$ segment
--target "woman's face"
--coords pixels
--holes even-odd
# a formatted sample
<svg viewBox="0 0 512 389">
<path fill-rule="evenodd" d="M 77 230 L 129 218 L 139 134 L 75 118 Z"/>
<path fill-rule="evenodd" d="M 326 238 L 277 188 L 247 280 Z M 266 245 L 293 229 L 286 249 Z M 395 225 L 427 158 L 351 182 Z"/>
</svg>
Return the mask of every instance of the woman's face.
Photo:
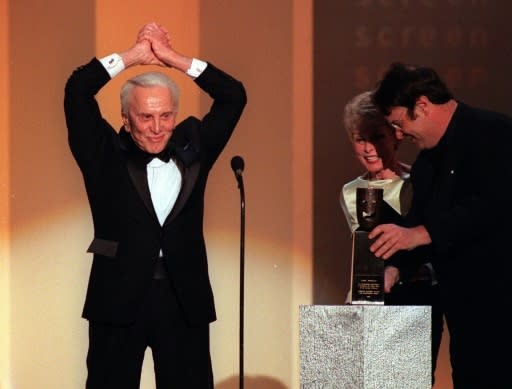
<svg viewBox="0 0 512 389">
<path fill-rule="evenodd" d="M 372 176 L 391 166 L 391 162 L 395 160 L 396 146 L 398 141 L 394 134 L 394 130 L 385 124 L 379 127 L 365 128 L 360 128 L 352 133 L 352 143 L 356 156 L 360 162 L 369 173 Z"/>
</svg>

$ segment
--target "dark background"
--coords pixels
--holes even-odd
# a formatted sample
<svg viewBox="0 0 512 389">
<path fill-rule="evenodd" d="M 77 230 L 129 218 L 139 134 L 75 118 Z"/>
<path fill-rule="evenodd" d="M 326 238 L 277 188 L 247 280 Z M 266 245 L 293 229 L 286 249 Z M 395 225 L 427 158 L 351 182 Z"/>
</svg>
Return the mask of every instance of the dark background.
<svg viewBox="0 0 512 389">
<path fill-rule="evenodd" d="M 506 1 L 465 0 L 363 0 L 345 1 L 331 0 L 314 2 L 314 256 L 314 304 L 342 304 L 349 287 L 350 263 L 350 232 L 338 202 L 339 191 L 344 183 L 363 173 L 353 154 L 342 121 L 344 105 L 355 95 L 374 86 L 390 63 L 397 61 L 418 65 L 430 66 L 436 69 L 458 99 L 470 104 L 512 114 L 512 109 L 509 104 L 510 85 L 509 72 L 512 63 L 511 46 L 505 32 L 512 6 Z M 403 143 L 399 154 L 404 162 L 412 163 L 418 151 L 413 145 Z"/>
</svg>

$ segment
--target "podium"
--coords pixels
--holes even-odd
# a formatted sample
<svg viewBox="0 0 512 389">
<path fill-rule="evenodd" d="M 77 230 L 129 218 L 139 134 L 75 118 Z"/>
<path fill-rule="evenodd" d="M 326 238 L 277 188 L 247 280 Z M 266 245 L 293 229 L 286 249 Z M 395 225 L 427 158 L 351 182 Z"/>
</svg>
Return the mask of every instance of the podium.
<svg viewBox="0 0 512 389">
<path fill-rule="evenodd" d="M 299 318 L 300 322 L 300 375 L 301 389 L 431 389 L 431 306 L 393 306 L 359 305 L 328 306 L 316 305 L 301 305 Z"/>
</svg>

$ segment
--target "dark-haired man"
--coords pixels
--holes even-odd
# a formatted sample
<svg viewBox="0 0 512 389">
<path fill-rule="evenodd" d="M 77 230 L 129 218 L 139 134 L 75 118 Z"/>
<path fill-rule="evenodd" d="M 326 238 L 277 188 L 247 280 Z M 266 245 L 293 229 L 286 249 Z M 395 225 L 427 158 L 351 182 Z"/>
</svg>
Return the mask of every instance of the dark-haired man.
<svg viewBox="0 0 512 389">
<path fill-rule="evenodd" d="M 512 119 L 505 115 L 471 107 L 455 99 L 434 69 L 394 63 L 377 86 L 373 100 L 397 131 L 414 142 L 421 150 L 412 167 L 413 200 L 406 227 L 390 224 L 378 225 L 369 236 L 376 239 L 370 249 L 378 256 L 387 259 L 399 250 L 426 250 L 439 277 L 443 308 L 450 335 L 450 353 L 454 389 L 505 389 L 510 387 L 509 358 L 511 335 L 508 313 L 512 300 L 511 279 L 511 256 L 506 243 L 511 232 L 512 207 L 502 185 L 512 180 L 512 165 L 509 160 L 508 149 L 512 144 Z"/>
</svg>

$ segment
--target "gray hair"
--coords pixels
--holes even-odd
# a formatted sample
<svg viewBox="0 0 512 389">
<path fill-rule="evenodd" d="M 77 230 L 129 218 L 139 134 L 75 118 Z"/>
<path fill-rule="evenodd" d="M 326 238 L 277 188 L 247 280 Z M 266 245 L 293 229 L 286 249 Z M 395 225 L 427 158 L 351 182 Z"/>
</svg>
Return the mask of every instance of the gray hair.
<svg viewBox="0 0 512 389">
<path fill-rule="evenodd" d="M 389 126 L 385 118 L 378 108 L 372 103 L 372 91 L 367 91 L 353 97 L 346 105 L 344 111 L 344 125 L 350 136 L 353 132 L 364 128 L 385 126 Z"/>
<path fill-rule="evenodd" d="M 174 107 L 175 111 L 178 111 L 180 94 L 179 89 L 175 82 L 166 75 L 160 72 L 147 72 L 138 75 L 126 81 L 122 87 L 120 92 L 121 108 L 122 115 L 127 115 L 130 102 L 131 95 L 134 87 L 163 87 L 168 88 L 173 99 Z"/>
<path fill-rule="evenodd" d="M 388 128 L 389 133 L 393 135 L 395 151 L 398 147 L 400 142 L 395 135 L 395 130 L 387 121 L 383 114 L 372 101 L 373 91 L 366 91 L 352 98 L 346 105 L 344 111 L 344 124 L 350 139 L 352 140 L 353 133 L 357 131 L 361 132 L 367 130 L 382 128 Z"/>
</svg>

